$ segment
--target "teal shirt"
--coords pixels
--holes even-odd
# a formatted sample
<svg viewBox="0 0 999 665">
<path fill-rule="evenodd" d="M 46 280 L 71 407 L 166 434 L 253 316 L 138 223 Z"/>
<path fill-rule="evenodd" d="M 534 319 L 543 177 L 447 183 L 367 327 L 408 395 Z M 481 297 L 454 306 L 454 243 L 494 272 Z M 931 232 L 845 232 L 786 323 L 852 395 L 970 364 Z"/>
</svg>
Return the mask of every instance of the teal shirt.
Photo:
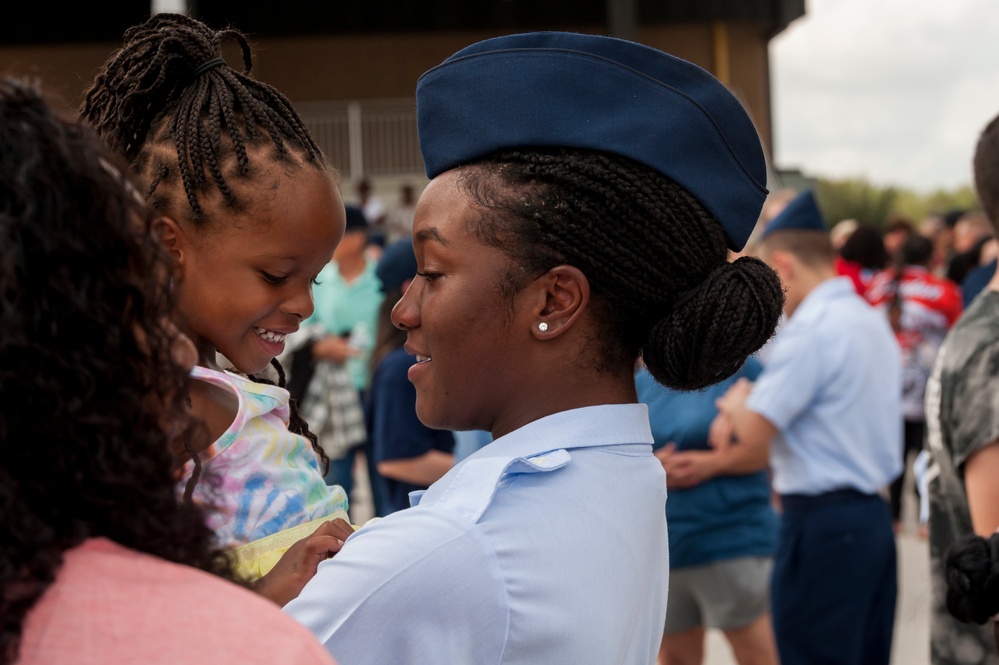
<svg viewBox="0 0 999 665">
<path fill-rule="evenodd" d="M 349 284 L 342 278 L 335 262 L 331 262 L 321 271 L 313 291 L 315 306 L 314 313 L 306 323 L 320 323 L 328 333 L 351 338 L 351 343 L 364 351 L 361 356 L 347 359 L 345 366 L 357 390 L 365 390 L 369 380 L 369 362 L 375 336 L 378 314 L 383 298 L 380 281 L 376 274 L 377 262 L 369 259 L 363 272 Z"/>
</svg>

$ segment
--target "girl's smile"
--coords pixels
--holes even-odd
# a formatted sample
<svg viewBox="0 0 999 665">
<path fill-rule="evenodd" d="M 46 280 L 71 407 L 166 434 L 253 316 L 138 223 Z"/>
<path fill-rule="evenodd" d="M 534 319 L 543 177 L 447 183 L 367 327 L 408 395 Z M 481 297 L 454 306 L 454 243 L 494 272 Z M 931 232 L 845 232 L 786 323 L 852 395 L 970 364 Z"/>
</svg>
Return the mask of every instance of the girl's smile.
<svg viewBox="0 0 999 665">
<path fill-rule="evenodd" d="M 254 330 L 261 340 L 263 346 L 274 358 L 284 352 L 284 342 L 287 335 L 297 331 L 297 325 L 296 328 L 286 333 L 280 333 L 255 326 Z"/>
</svg>

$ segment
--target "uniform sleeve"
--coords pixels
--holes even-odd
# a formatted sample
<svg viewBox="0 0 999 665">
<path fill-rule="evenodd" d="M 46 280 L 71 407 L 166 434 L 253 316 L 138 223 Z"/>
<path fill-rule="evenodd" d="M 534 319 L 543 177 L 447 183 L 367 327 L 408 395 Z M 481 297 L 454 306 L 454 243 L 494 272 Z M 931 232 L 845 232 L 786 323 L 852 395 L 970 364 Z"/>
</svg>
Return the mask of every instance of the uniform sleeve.
<svg viewBox="0 0 999 665">
<path fill-rule="evenodd" d="M 787 335 L 777 343 L 761 373 L 757 379 L 747 402 L 747 408 L 765 418 L 779 430 L 785 429 L 793 420 L 813 403 L 823 385 L 823 375 L 821 359 L 822 350 L 817 348 L 816 341 L 803 334 Z"/>
<path fill-rule="evenodd" d="M 307 627 L 336 659 L 339 665 L 361 665 L 373 663 L 406 663 L 410 665 L 450 663 L 497 664 L 505 646 L 509 619 L 505 591 L 493 553 L 477 533 L 437 513 L 412 509 L 365 526 L 348 540 L 343 550 L 324 564 L 299 597 L 287 605 L 284 611 Z"/>
<path fill-rule="evenodd" d="M 956 466 L 962 467 L 968 457 L 982 448 L 999 440 L 999 344 L 995 343 L 983 347 L 981 351 L 971 356 L 960 372 L 955 375 L 946 428 L 951 434 L 952 455 Z"/>
<path fill-rule="evenodd" d="M 328 652 L 324 650 L 322 646 L 318 644 L 313 636 L 306 632 L 300 643 L 289 649 L 284 654 L 284 659 L 280 662 L 287 665 L 338 665 Z"/>
</svg>

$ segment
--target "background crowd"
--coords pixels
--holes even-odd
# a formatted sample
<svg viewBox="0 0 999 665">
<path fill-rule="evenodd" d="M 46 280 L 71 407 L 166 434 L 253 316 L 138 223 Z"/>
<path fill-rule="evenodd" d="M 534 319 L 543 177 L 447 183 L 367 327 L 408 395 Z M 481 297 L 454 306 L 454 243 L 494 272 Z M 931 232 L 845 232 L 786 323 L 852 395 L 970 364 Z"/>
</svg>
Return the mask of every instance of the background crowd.
<svg viewBox="0 0 999 665">
<path fill-rule="evenodd" d="M 0 84 L 2 286 L 2 402 L 34 406 L 27 416 L 6 409 L 1 422 L 4 540 L 1 662 L 60 662 L 85 635 L 74 617 L 86 613 L 92 626 L 135 620 L 137 579 L 161 602 L 141 610 L 143 630 L 102 633 L 119 651 L 91 662 L 125 662 L 139 639 L 183 660 L 155 613 L 185 616 L 187 631 L 211 619 L 224 637 L 198 646 L 206 659 L 226 661 L 237 651 L 253 662 L 330 662 L 297 618 L 342 662 L 363 662 L 379 630 L 393 635 L 379 648 L 423 663 L 433 653 L 578 654 L 585 644 L 547 644 L 540 636 L 567 586 L 547 588 L 544 604 L 532 584 L 558 576 L 538 569 L 538 539 L 566 563 L 560 576 L 600 568 L 608 578 L 587 583 L 610 613 L 622 593 L 643 600 L 613 620 L 640 636 L 621 645 L 615 662 L 702 663 L 706 630 L 721 630 L 740 664 L 889 663 L 898 584 L 895 535 L 901 531 L 906 473 L 918 491 L 918 535 L 929 540 L 934 597 L 929 648 L 933 664 L 999 663 L 990 619 L 999 605 L 999 308 L 999 122 L 984 128 L 973 160 L 981 209 L 945 211 L 926 219 L 826 220 L 813 192 L 773 191 L 747 223 L 718 202 L 717 223 L 688 192 L 704 185 L 697 167 L 643 162 L 615 138 L 527 150 L 511 136 L 479 154 L 474 133 L 441 156 L 429 186 L 406 183 L 396 195 L 338 177 L 282 93 L 251 78 L 249 45 L 237 31 L 219 33 L 183 16 L 161 15 L 131 30 L 87 91 L 80 124 L 57 118 L 31 84 L 5 79 Z M 494 42 L 495 52 L 574 48 L 691 81 L 687 63 L 576 35 Z M 441 305 L 427 257 L 466 247 L 480 278 L 517 266 L 480 300 L 466 284 Z M 690 124 L 689 133 L 708 144 L 724 131 L 751 165 L 762 156 L 739 104 L 713 91 L 703 102 L 732 123 L 723 130 Z M 419 393 L 414 378 L 445 371 L 450 347 L 465 353 L 451 368 L 452 391 Z M 420 99 L 442 105 L 463 81 L 451 68 Z M 236 72 L 219 55 L 223 35 L 243 46 L 244 72 Z M 504 220 L 492 231 L 454 215 L 477 206 Z M 588 538 L 615 541 L 571 561 L 565 551 Z M 653 458 L 638 413 L 623 408 L 634 396 L 648 408 Z M 51 465 L 23 442 L 43 435 L 59 461 Z M 539 447 L 522 429 L 545 442 L 573 433 L 587 445 Z M 74 488 L 70 507 L 45 492 L 45 480 Z M 621 237 L 601 223 L 617 213 L 634 227 Z M 452 127 L 428 121 L 421 131 L 444 143 Z M 489 595 L 488 619 L 459 609 Z M 669 221 L 659 238 L 642 219 L 651 212 Z M 415 329 L 440 347 L 409 349 Z M 426 618 L 468 619 L 465 633 Z M 111 258 L 93 278 L 87 252 Z M 478 580 L 470 562 L 486 562 L 493 579 Z M 724 176 L 735 189 L 748 177 L 741 167 Z M 531 222 L 550 217 L 550 227 L 532 236 Z M 554 101 L 556 121 L 577 112 Z M 605 530 L 588 534 L 583 510 Z M 40 376 L 23 395 L 17 377 Z M 247 589 L 287 607 L 284 616 Z M 569 481 L 545 491 L 564 466 Z M 429 226 L 427 207 L 450 225 Z M 505 325 L 529 320 L 522 336 Z M 531 514 L 535 500 L 551 513 Z"/>
</svg>

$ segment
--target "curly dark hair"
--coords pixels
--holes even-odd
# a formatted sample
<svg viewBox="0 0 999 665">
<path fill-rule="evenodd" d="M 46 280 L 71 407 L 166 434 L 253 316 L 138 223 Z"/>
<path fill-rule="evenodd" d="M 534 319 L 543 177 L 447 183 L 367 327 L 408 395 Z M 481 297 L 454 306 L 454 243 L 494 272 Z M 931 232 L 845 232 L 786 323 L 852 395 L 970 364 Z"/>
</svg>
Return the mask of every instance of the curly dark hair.
<svg viewBox="0 0 999 665">
<path fill-rule="evenodd" d="M 146 185 L 146 194 L 153 209 L 175 219 L 185 219 L 199 228 L 222 223 L 228 213 L 243 211 L 260 173 L 276 162 L 286 170 L 308 165 L 335 178 L 335 173 L 288 99 L 274 87 L 249 77 L 252 66 L 251 50 L 244 34 L 233 28 L 217 31 L 188 16 L 162 12 L 125 32 L 123 48 L 112 54 L 86 93 L 80 114 L 94 127 L 109 146 L 130 161 L 133 170 Z M 298 410 L 295 400 L 291 400 L 289 430 L 308 439 L 325 470 L 329 460 Z M 227 66 L 222 58 L 222 41 L 232 38 L 241 48 L 244 70 L 242 74 Z M 276 359 L 271 362 L 279 378 L 277 385 L 285 387 L 284 371 Z M 258 383 L 274 383 L 259 376 L 249 376 Z"/>
<path fill-rule="evenodd" d="M 191 429 L 185 401 L 187 371 L 174 358 L 179 333 L 168 323 L 173 303 L 167 284 L 169 259 L 151 233 L 149 214 L 118 161 L 88 128 L 57 118 L 32 83 L 0 78 L 0 280 L 0 630 L 0 665 L 16 661 L 25 616 L 55 579 L 65 551 L 92 537 L 106 537 L 124 546 L 233 579 L 230 561 L 216 546 L 201 509 L 179 500 L 176 489 L 179 454 Z"/>
<path fill-rule="evenodd" d="M 594 306 L 610 333 L 602 336 L 595 365 L 605 372 L 631 365 L 640 354 L 655 380 L 678 390 L 700 389 L 729 377 L 773 335 L 783 304 L 783 291 L 776 273 L 756 258 L 744 257 L 728 263 L 727 241 L 718 222 L 689 193 L 657 171 L 622 156 L 564 148 L 525 149 L 499 153 L 459 169 L 459 183 L 481 208 L 490 211 L 473 230 L 479 239 L 508 253 L 520 272 L 508 275 L 505 291 L 511 296 L 527 281 L 564 262 L 580 268 L 590 281 Z"/>
<path fill-rule="evenodd" d="M 945 575 L 947 584 L 946 603 L 949 613 L 961 622 L 983 624 L 999 612 L 999 534 L 994 534 L 987 539 L 979 536 L 968 536 L 954 543 L 945 554 Z"/>
</svg>

